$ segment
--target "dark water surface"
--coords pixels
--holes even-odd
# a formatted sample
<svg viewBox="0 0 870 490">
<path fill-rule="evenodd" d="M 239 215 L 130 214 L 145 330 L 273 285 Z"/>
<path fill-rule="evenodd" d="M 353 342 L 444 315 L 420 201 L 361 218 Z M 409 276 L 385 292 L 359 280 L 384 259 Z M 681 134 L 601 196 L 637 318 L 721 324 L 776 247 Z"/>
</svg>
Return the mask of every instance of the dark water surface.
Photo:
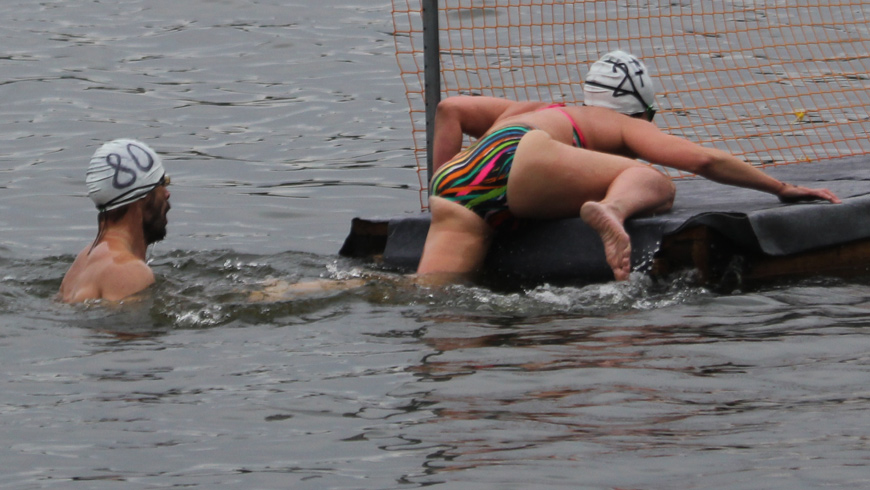
<svg viewBox="0 0 870 490">
<path fill-rule="evenodd" d="M 548 286 L 510 293 L 462 286 L 440 290 L 403 286 L 394 275 L 346 290 L 317 293 L 264 303 L 250 303 L 247 293 L 271 278 L 293 281 L 370 276 L 368 266 L 336 257 L 352 217 L 415 212 L 419 206 L 406 100 L 395 62 L 388 2 L 170 1 L 5 1 L 0 92 L 0 326 L 0 439 L 0 488 L 81 488 L 398 489 L 433 485 L 445 488 L 731 489 L 866 488 L 870 485 L 870 353 L 870 283 L 822 279 L 724 295 L 695 286 L 684 277 L 657 284 L 639 276 L 624 284 Z M 169 237 L 150 252 L 159 283 L 137 304 L 65 306 L 51 300 L 74 254 L 93 238 L 97 222 L 83 185 L 86 163 L 97 145 L 116 136 L 141 138 L 165 155 L 165 165 L 173 178 Z"/>
</svg>

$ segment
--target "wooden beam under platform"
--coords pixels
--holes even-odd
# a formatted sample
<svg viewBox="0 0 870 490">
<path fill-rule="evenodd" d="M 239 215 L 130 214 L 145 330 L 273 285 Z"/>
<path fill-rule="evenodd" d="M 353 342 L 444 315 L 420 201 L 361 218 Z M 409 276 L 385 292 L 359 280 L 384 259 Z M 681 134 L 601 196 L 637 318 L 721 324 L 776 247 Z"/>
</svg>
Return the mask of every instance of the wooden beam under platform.
<svg viewBox="0 0 870 490">
<path fill-rule="evenodd" d="M 696 226 L 664 238 L 660 249 L 655 255 L 649 274 L 658 278 L 666 278 L 687 270 L 694 270 L 701 284 L 715 287 L 720 290 L 732 290 L 740 287 L 762 285 L 777 281 L 815 277 L 837 277 L 846 278 L 870 275 L 870 238 L 784 256 L 771 256 L 756 250 L 742 250 L 722 234 L 706 226 Z"/>
</svg>

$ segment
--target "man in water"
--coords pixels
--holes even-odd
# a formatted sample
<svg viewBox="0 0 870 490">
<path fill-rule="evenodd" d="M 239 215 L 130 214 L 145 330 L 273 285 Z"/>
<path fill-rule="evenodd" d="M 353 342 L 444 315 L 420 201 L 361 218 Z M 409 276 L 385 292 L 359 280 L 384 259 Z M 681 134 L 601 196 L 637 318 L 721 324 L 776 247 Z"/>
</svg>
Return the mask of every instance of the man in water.
<svg viewBox="0 0 870 490">
<path fill-rule="evenodd" d="M 81 251 L 63 279 L 58 296 L 63 302 L 76 303 L 91 300 L 119 301 L 143 290 L 155 282 L 154 274 L 145 261 L 147 246 L 165 238 L 170 194 L 167 188 L 169 180 L 164 171 L 160 156 L 144 143 L 129 139 L 118 139 L 102 145 L 93 156 L 87 171 L 86 181 L 89 195 L 98 209 L 98 233 L 93 243 Z"/>
<path fill-rule="evenodd" d="M 643 63 L 626 52 L 613 51 L 592 65 L 584 85 L 585 106 L 568 106 L 538 102 L 519 102 L 490 97 L 460 96 L 444 99 L 438 106 L 435 119 L 434 152 L 435 171 L 430 183 L 429 202 L 432 220 L 418 270 L 418 275 L 439 275 L 449 280 L 464 277 L 480 269 L 496 230 L 510 228 L 523 219 L 557 219 L 579 216 L 600 234 L 607 260 L 617 281 L 630 277 L 630 241 L 623 224 L 628 217 L 668 211 L 673 201 L 675 188 L 666 176 L 636 159 L 700 175 L 716 182 L 768 192 L 784 202 L 822 199 L 836 204 L 840 200 L 827 189 L 812 189 L 783 183 L 724 151 L 697 145 L 685 139 L 662 132 L 651 122 L 655 113 L 653 84 Z M 478 139 L 467 150 L 461 148 L 465 134 Z"/>
</svg>

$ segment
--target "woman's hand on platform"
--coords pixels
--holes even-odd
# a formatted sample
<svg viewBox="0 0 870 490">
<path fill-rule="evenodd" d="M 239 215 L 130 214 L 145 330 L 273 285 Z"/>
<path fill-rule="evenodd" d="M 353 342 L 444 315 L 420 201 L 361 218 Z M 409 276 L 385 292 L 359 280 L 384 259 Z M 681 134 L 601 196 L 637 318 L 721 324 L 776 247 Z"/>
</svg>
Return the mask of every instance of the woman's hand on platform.
<svg viewBox="0 0 870 490">
<path fill-rule="evenodd" d="M 786 203 L 793 203 L 803 201 L 826 200 L 832 203 L 838 204 L 842 202 L 835 194 L 827 189 L 815 189 L 789 184 L 783 184 L 783 186 L 777 194 L 780 201 Z"/>
</svg>

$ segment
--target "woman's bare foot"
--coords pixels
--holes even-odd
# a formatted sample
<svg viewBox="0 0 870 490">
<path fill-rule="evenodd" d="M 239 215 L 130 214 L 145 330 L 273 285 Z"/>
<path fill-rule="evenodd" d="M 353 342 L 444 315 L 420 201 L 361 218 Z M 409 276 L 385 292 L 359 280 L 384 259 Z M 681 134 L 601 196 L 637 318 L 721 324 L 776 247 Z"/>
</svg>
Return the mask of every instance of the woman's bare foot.
<svg viewBox="0 0 870 490">
<path fill-rule="evenodd" d="M 631 269 L 630 257 L 631 253 L 630 239 L 621 222 L 613 211 L 601 203 L 589 201 L 582 205 L 580 215 L 582 220 L 598 232 L 603 242 L 607 263 L 612 269 L 616 280 L 628 280 Z"/>
</svg>

